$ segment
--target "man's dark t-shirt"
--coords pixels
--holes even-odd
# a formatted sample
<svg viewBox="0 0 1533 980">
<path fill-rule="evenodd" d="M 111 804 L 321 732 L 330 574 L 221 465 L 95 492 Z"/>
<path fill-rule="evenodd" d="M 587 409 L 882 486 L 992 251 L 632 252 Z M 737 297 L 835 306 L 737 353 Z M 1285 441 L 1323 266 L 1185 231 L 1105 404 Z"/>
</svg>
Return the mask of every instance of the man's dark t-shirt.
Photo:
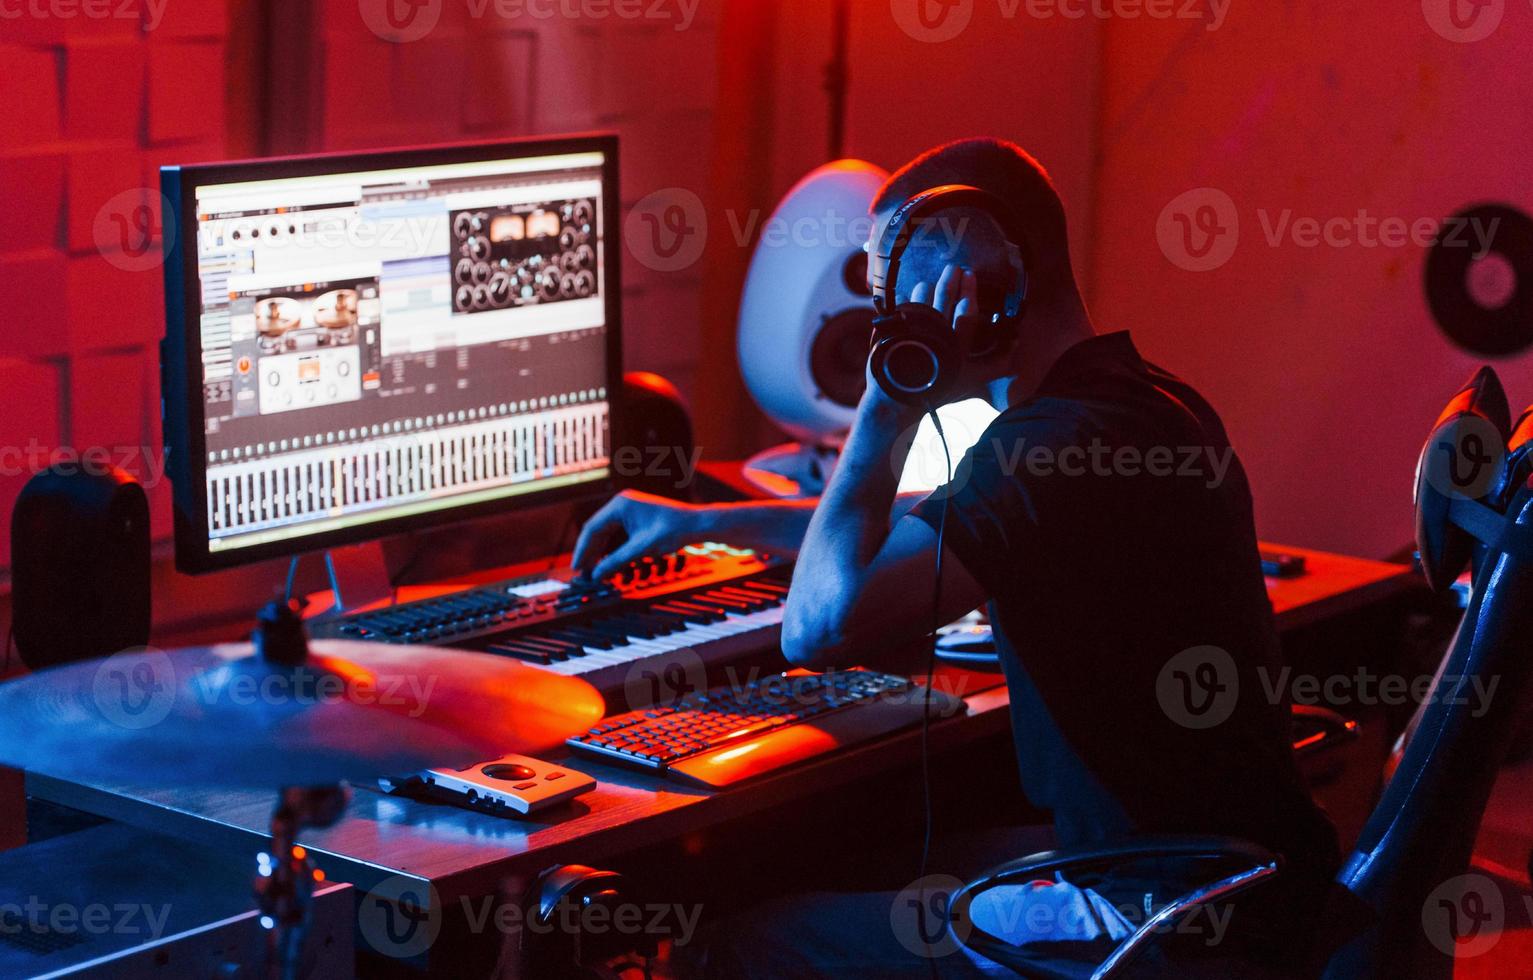
<svg viewBox="0 0 1533 980">
<path fill-rule="evenodd" d="M 936 528 L 948 493 L 945 544 L 989 594 L 999 656 L 1009 684 L 1013 727 L 1024 789 L 1034 804 L 1052 811 L 1060 843 L 1066 847 L 1139 833 L 1218 834 L 1250 839 L 1285 855 L 1296 868 L 1328 877 L 1337 863 L 1335 831 L 1304 790 L 1289 747 L 1286 702 L 1272 700 L 1279 656 L 1261 569 L 1248 482 L 1215 411 L 1190 385 L 1142 360 L 1126 331 L 1087 339 L 1064 352 L 1033 397 L 1002 412 L 962 461 L 950 486 L 923 501 L 914 513 Z"/>
</svg>

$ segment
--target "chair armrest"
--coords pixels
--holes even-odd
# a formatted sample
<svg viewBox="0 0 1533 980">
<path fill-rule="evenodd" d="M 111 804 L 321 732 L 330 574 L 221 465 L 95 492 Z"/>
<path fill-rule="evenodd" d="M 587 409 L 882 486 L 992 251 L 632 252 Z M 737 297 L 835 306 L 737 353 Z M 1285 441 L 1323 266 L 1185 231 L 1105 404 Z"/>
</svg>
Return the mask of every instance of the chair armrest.
<svg viewBox="0 0 1533 980">
<path fill-rule="evenodd" d="M 1295 733 L 1293 740 L 1293 748 L 1296 754 L 1304 755 L 1330 748 L 1357 737 L 1359 729 L 1358 723 L 1330 709 L 1316 705 L 1293 704 L 1291 708 L 1291 719 L 1295 722 L 1302 722 L 1316 730 L 1302 735 Z"/>
<path fill-rule="evenodd" d="M 1210 836 L 1162 836 L 1137 838 L 1098 846 L 1042 852 L 997 866 L 961 888 L 953 897 L 949 908 L 953 923 L 968 918 L 969 909 L 977 894 L 1000 885 L 1092 867 L 1117 864 L 1143 858 L 1187 857 L 1225 858 L 1248 866 L 1230 875 L 1204 885 L 1167 903 L 1124 939 L 1092 974 L 1093 980 L 1105 980 L 1116 975 L 1163 934 L 1211 902 L 1230 899 L 1275 878 L 1281 872 L 1281 859 L 1263 847 L 1237 838 Z M 982 955 L 989 955 L 984 947 L 1007 948 L 1005 941 L 972 927 L 968 936 L 959 940 Z"/>
<path fill-rule="evenodd" d="M 1143 858 L 1166 857 L 1226 857 L 1249 860 L 1253 865 L 1273 860 L 1276 856 L 1261 846 L 1236 838 L 1216 836 L 1163 835 L 1131 838 L 1126 840 L 1076 848 L 1045 851 L 997 866 L 985 872 L 973 882 L 965 886 L 964 892 L 992 887 L 1023 876 L 1036 877 L 1040 871 L 1054 872 Z"/>
<path fill-rule="evenodd" d="M 1210 883 L 1176 898 L 1152 915 L 1130 936 L 1121 942 L 1092 974 L 1092 980 L 1107 980 L 1115 976 L 1149 946 L 1157 936 L 1178 926 L 1184 918 L 1213 903 L 1229 900 L 1274 878 L 1280 873 L 1281 863 L 1275 856 L 1268 861 Z"/>
</svg>

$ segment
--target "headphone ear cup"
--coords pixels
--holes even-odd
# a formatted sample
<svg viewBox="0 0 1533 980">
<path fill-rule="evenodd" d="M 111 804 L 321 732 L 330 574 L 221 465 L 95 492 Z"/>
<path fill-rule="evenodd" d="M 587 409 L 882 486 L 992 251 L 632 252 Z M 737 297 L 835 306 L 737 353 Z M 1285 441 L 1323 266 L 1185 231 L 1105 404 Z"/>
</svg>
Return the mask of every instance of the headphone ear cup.
<svg viewBox="0 0 1533 980">
<path fill-rule="evenodd" d="M 873 378 L 891 399 L 905 404 L 922 405 L 941 403 L 956 385 L 960 355 L 957 338 L 944 315 L 924 304 L 904 303 L 889 316 L 874 321 L 874 342 L 869 361 Z"/>
</svg>

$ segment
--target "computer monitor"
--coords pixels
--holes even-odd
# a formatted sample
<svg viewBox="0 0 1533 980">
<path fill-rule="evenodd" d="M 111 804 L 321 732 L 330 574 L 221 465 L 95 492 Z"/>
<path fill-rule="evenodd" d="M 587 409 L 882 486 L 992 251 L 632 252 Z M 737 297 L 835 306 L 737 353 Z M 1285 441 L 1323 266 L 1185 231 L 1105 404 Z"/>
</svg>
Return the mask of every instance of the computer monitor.
<svg viewBox="0 0 1533 980">
<path fill-rule="evenodd" d="M 162 168 L 162 190 L 167 200 L 166 337 L 162 351 L 163 412 L 174 498 L 177 566 L 194 573 L 325 548 L 564 497 L 610 492 L 610 417 L 620 384 L 617 141 L 610 134 Z"/>
</svg>

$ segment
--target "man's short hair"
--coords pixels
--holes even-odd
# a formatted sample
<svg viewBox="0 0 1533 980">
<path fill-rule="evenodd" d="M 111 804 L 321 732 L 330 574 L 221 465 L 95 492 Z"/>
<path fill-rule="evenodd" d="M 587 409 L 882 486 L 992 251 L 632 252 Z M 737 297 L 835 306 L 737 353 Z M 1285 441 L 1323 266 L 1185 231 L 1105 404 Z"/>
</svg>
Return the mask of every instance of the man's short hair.
<svg viewBox="0 0 1533 980">
<path fill-rule="evenodd" d="M 872 211 L 880 216 L 924 190 L 947 184 L 967 184 L 986 190 L 1007 201 L 1018 214 L 1026 231 L 1032 298 L 1043 299 L 1061 287 L 1075 288 L 1069 257 L 1066 219 L 1062 202 L 1046 170 L 1032 156 L 1014 142 L 992 138 L 972 138 L 951 142 L 926 151 L 890 176 L 873 200 Z"/>
</svg>

